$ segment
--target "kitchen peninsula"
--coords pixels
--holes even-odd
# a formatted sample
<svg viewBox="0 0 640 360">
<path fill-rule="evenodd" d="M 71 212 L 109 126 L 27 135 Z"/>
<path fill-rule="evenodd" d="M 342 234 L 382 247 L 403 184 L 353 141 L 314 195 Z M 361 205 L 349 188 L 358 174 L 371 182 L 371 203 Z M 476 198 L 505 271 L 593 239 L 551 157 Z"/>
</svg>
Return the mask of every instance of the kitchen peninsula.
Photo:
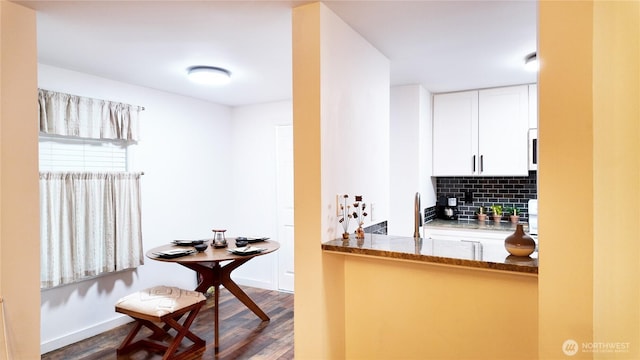
<svg viewBox="0 0 640 360">
<path fill-rule="evenodd" d="M 538 265 L 537 252 L 526 258 L 511 257 L 505 249 L 502 241 L 491 240 L 487 242 L 467 241 L 463 238 L 452 240 L 425 236 L 417 241 L 412 237 L 366 234 L 364 239 L 337 239 L 321 243 L 323 254 L 332 271 L 343 273 L 345 289 L 332 285 L 331 293 L 345 298 L 344 318 L 346 324 L 361 324 L 348 327 L 345 336 L 350 345 L 346 353 L 346 358 L 412 358 L 418 353 L 430 358 L 477 358 L 479 353 L 484 358 L 505 358 L 535 359 L 537 352 L 537 329 Z M 499 225 L 490 221 L 485 224 L 461 223 L 456 222 L 443 222 L 441 230 L 448 226 L 461 225 L 469 231 L 505 234 L 510 232 L 497 230 L 470 230 L 475 225 L 491 228 Z M 399 337 L 394 335 L 407 330 L 415 331 L 415 336 Z M 481 335 L 490 330 L 495 341 L 488 341 Z M 424 224 L 425 235 L 429 233 L 429 226 L 438 226 L 436 222 Z M 369 339 L 386 339 L 375 347 Z M 458 339 L 454 345 L 441 339 Z M 519 332 L 527 336 L 514 336 L 514 328 Z M 500 226 L 511 227 L 511 223 L 500 223 Z"/>
<path fill-rule="evenodd" d="M 537 252 L 528 257 L 516 257 L 509 254 L 501 243 L 488 243 L 483 244 L 477 241 L 461 239 L 457 241 L 438 239 L 428 237 L 417 239 L 410 237 L 403 237 L 373 234 L 366 234 L 364 239 L 336 239 L 322 244 L 322 250 L 354 255 L 363 255 L 395 260 L 407 260 L 434 264 L 466 267 L 476 269 L 508 271 L 525 274 L 538 274 Z"/>
</svg>

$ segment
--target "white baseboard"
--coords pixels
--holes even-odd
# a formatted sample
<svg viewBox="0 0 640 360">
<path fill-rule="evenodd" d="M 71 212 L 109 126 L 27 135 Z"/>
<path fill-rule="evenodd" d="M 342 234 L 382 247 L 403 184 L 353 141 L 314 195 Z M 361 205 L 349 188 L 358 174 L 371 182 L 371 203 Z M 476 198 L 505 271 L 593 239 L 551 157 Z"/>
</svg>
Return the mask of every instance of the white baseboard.
<svg viewBox="0 0 640 360">
<path fill-rule="evenodd" d="M 41 343 L 41 355 L 63 347 L 91 337 L 133 321 L 133 319 L 124 315 L 118 315 L 116 318 L 100 323 L 94 325 L 72 333 Z"/>
<path fill-rule="evenodd" d="M 271 290 L 277 290 L 277 285 L 273 282 L 264 281 L 252 279 L 238 277 L 233 279 L 238 285 L 253 287 L 262 289 Z"/>
</svg>

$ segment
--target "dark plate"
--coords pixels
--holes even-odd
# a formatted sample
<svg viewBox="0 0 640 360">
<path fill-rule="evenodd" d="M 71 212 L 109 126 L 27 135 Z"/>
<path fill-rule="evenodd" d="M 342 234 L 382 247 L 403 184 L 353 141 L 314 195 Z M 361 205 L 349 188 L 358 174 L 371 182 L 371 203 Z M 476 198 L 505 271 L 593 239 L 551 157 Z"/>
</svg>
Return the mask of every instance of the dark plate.
<svg viewBox="0 0 640 360">
<path fill-rule="evenodd" d="M 231 249 L 226 250 L 228 251 L 235 255 L 251 255 L 259 253 L 265 251 L 265 249 L 263 248 L 243 247 L 239 248 Z"/>
<path fill-rule="evenodd" d="M 190 255 L 196 253 L 195 249 L 188 250 L 184 249 L 171 249 L 173 250 L 168 250 L 159 252 L 155 252 L 154 255 L 159 256 L 157 257 L 169 259 L 174 258 Z"/>
<path fill-rule="evenodd" d="M 205 240 L 175 240 L 171 242 L 178 246 L 193 246 L 197 244 L 201 244 L 205 242 Z"/>
<path fill-rule="evenodd" d="M 269 237 L 237 237 L 236 240 L 245 240 L 249 243 L 253 243 L 265 241 L 269 239 Z"/>
</svg>

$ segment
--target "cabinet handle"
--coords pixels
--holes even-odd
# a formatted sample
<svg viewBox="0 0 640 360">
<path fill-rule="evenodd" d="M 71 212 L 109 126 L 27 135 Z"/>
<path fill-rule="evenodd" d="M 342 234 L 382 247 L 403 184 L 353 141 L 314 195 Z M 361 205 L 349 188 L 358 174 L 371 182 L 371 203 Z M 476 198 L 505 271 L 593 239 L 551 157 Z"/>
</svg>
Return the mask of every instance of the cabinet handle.
<svg viewBox="0 0 640 360">
<path fill-rule="evenodd" d="M 480 155 L 480 172 L 482 173 L 484 171 L 483 166 L 483 155 Z"/>
<path fill-rule="evenodd" d="M 476 171 L 476 155 L 473 155 L 472 160 L 472 173 L 475 173 Z"/>
<path fill-rule="evenodd" d="M 483 245 L 480 241 L 468 240 L 461 240 L 461 242 L 471 243 L 472 247 L 473 255 L 473 260 L 483 260 Z"/>
</svg>

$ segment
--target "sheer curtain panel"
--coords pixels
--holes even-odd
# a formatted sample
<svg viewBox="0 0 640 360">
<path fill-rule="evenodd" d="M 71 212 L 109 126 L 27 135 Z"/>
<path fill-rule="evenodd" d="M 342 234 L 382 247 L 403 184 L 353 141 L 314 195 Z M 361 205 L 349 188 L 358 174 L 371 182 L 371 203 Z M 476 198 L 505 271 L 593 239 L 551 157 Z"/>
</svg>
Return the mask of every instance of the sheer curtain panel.
<svg viewBox="0 0 640 360">
<path fill-rule="evenodd" d="M 115 139 L 133 141 L 139 141 L 139 113 L 143 108 L 133 105 L 67 94 L 43 89 L 39 89 L 38 94 L 40 133 L 96 139 Z"/>
<path fill-rule="evenodd" d="M 140 180 L 141 173 L 78 173 L 40 172 L 41 247 L 41 287 L 46 288 L 74 282 L 104 273 L 133 268 L 143 264 L 141 221 Z"/>
</svg>

